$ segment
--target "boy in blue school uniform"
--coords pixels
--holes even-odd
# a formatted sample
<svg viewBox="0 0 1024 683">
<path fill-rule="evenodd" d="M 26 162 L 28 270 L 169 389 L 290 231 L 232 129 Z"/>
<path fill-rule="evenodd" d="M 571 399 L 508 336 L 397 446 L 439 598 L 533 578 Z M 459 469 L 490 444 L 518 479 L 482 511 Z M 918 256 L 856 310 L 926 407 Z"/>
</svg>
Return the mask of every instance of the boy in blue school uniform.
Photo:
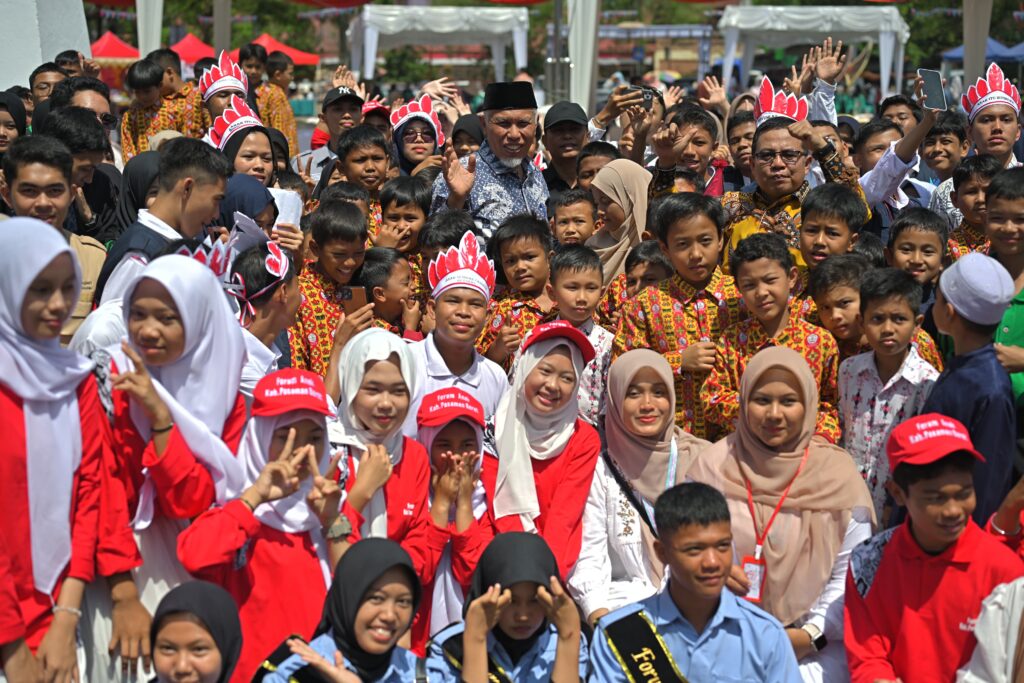
<svg viewBox="0 0 1024 683">
<path fill-rule="evenodd" d="M 686 681 L 771 681 L 775 683 L 800 683 L 801 679 L 793 649 L 782 625 L 773 617 L 725 588 L 733 564 L 730 514 L 723 494 L 702 483 L 683 483 L 662 493 L 655 505 L 655 518 L 658 534 L 653 546 L 658 559 L 671 571 L 667 586 L 646 600 L 622 608 L 599 619 L 591 644 L 589 682 L 605 683 L 661 679 L 664 683 Z"/>
</svg>

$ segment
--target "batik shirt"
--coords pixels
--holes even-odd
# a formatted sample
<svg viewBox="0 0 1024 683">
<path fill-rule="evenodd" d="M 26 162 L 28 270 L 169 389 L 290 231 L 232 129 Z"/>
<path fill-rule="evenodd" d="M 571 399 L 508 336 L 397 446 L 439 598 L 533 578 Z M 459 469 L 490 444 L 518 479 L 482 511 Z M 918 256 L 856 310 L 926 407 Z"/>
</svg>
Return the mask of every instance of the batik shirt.
<svg viewBox="0 0 1024 683">
<path fill-rule="evenodd" d="M 715 364 L 701 392 L 701 398 L 707 411 L 708 420 L 712 427 L 710 440 L 716 440 L 733 433 L 739 410 L 739 395 L 740 379 L 750 360 L 759 351 L 772 345 L 792 348 L 803 356 L 815 378 L 819 391 L 817 433 L 834 443 L 839 441 L 837 372 L 839 363 L 837 343 L 827 331 L 791 315 L 788 324 L 773 338 L 768 336 L 758 319 L 749 319 L 732 326 L 723 333 L 717 345 Z"/>
<path fill-rule="evenodd" d="M 324 378 L 327 372 L 334 338 L 343 310 L 342 299 L 339 291 L 342 286 L 320 272 L 316 266 L 309 266 L 299 276 L 299 284 L 303 299 L 298 311 L 295 324 L 288 331 L 292 367 L 312 371 Z"/>
<path fill-rule="evenodd" d="M 141 152 L 149 151 L 149 137 L 163 130 L 174 130 L 174 126 L 171 112 L 166 106 L 158 105 L 146 108 L 140 107 L 134 102 L 123 115 L 121 122 L 121 136 L 122 158 L 126 162 Z"/>
<path fill-rule="evenodd" d="M 627 278 L 625 273 L 619 273 L 608 286 L 604 296 L 598 306 L 595 315 L 598 324 L 613 332 L 617 331 L 618 324 L 615 314 L 620 312 L 628 298 L 627 288 Z"/>
<path fill-rule="evenodd" d="M 699 395 L 707 375 L 682 370 L 682 353 L 692 344 L 717 340 L 726 328 L 745 318 L 747 313 L 733 279 L 716 268 L 707 285 L 700 289 L 683 280 L 678 274 L 654 287 L 649 287 L 625 302 L 613 347 L 613 359 L 632 349 L 649 348 L 663 355 L 669 363 L 674 373 L 676 402 L 676 425 L 699 438 L 707 438 L 708 431 L 704 406 Z"/>
<path fill-rule="evenodd" d="M 965 220 L 962 220 L 959 227 L 950 233 L 947 243 L 950 261 L 954 261 L 970 252 L 977 252 L 988 255 L 990 245 L 983 228 L 972 225 Z"/>
<path fill-rule="evenodd" d="M 849 452 L 865 479 L 874 502 L 877 518 L 881 520 L 886 497 L 885 483 L 888 479 L 889 465 L 885 449 L 889 434 L 896 425 L 919 414 L 939 372 L 919 355 L 913 344 L 898 371 L 884 384 L 879 377 L 873 351 L 846 359 L 841 365 L 839 372 L 839 411 L 842 424 L 842 446 Z"/>
<path fill-rule="evenodd" d="M 256 101 L 264 125 L 278 130 L 284 134 L 288 142 L 290 154 L 297 154 L 299 150 L 296 119 L 287 95 L 281 87 L 270 83 L 265 83 L 256 88 Z"/>
<path fill-rule="evenodd" d="M 509 168 L 500 161 L 485 141 L 476 154 L 475 179 L 464 208 L 471 214 L 485 243 L 502 222 L 515 215 L 527 214 L 547 222 L 546 202 L 550 196 L 541 171 L 527 157 L 517 168 Z M 450 190 L 442 174 L 434 181 L 431 214 L 446 209 Z M 468 163 L 467 159 L 460 160 L 464 166 Z"/>
<path fill-rule="evenodd" d="M 208 111 L 204 105 L 201 93 L 198 88 L 190 83 L 186 83 L 180 91 L 164 99 L 164 106 L 170 110 L 175 129 L 185 136 L 201 139 L 212 125 L 212 120 Z"/>
<path fill-rule="evenodd" d="M 510 323 L 518 328 L 521 340 L 548 315 L 549 311 L 545 311 L 536 299 L 514 291 L 509 291 L 491 300 L 489 307 L 490 312 L 481 335 L 475 344 L 479 353 L 485 356 L 497 339 L 503 326 Z M 509 355 L 502 365 L 506 372 L 511 370 L 513 360 L 517 349 L 509 349 Z"/>
<path fill-rule="evenodd" d="M 812 324 L 820 326 L 820 320 L 815 301 L 809 291 L 809 268 L 798 268 L 798 277 L 790 298 L 790 314 L 795 316 Z"/>
</svg>

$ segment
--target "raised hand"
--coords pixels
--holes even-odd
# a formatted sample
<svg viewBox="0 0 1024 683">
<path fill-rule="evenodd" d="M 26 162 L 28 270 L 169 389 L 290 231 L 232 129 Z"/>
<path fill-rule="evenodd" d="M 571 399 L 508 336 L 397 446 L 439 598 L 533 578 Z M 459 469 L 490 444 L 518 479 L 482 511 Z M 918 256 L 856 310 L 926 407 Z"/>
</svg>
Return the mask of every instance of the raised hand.
<svg viewBox="0 0 1024 683">
<path fill-rule="evenodd" d="M 287 251 L 291 252 L 294 261 L 297 265 L 301 265 L 299 258 L 304 240 L 302 232 L 299 226 L 283 223 L 277 225 L 272 229 L 271 236 L 274 242 Z"/>
<path fill-rule="evenodd" d="M 387 482 L 392 474 L 393 466 L 386 448 L 381 444 L 368 444 L 366 451 L 359 460 L 359 467 L 356 477 L 356 482 L 364 487 L 371 496 Z"/>
<path fill-rule="evenodd" d="M 789 133 L 794 137 L 800 140 L 805 150 L 813 153 L 821 150 L 827 147 L 828 143 L 807 120 L 795 122 L 788 126 Z"/>
<path fill-rule="evenodd" d="M 458 87 L 446 77 L 443 77 L 427 83 L 422 87 L 422 93 L 429 95 L 432 99 L 437 100 L 450 99 L 458 93 Z"/>
<path fill-rule="evenodd" d="M 297 655 L 311 667 L 332 683 L 361 683 L 362 678 L 345 668 L 343 655 L 336 651 L 334 655 L 334 663 L 332 664 L 305 643 L 297 639 L 288 639 L 288 646 L 292 653 Z"/>
<path fill-rule="evenodd" d="M 684 92 L 682 88 L 678 86 L 670 86 L 663 96 L 665 108 L 670 109 L 678 103 L 682 99 Z"/>
<path fill-rule="evenodd" d="M 511 591 L 507 588 L 503 590 L 501 584 L 494 584 L 488 588 L 486 592 L 471 602 L 466 612 L 465 623 L 465 631 L 471 633 L 485 633 L 493 629 L 497 624 L 502 612 L 511 602 Z"/>
<path fill-rule="evenodd" d="M 616 87 L 609 96 L 605 106 L 596 118 L 598 124 L 605 128 L 612 124 L 625 110 L 632 106 L 643 106 L 643 93 L 639 90 L 631 90 L 629 85 L 623 84 Z"/>
<path fill-rule="evenodd" d="M 342 348 L 352 337 L 368 328 L 371 324 L 373 319 L 373 311 L 375 304 L 371 302 L 368 303 L 351 314 L 343 314 L 340 318 L 333 342 L 333 346 L 337 348 Z"/>
<path fill-rule="evenodd" d="M 503 325 L 486 356 L 495 362 L 502 363 L 515 353 L 519 346 L 521 340 L 522 334 L 519 326 L 506 321 Z"/>
<path fill-rule="evenodd" d="M 837 41 L 833 49 L 831 36 L 824 41 L 822 46 L 815 49 L 817 58 L 814 67 L 817 78 L 830 84 L 834 84 L 842 73 L 846 65 L 847 55 L 842 53 L 843 44 L 841 40 Z"/>
<path fill-rule="evenodd" d="M 707 75 L 700 84 L 708 93 L 707 97 L 698 97 L 699 101 L 702 107 L 707 110 L 717 110 L 723 115 L 727 113 L 729 105 L 726 95 L 725 89 L 714 75 Z"/>
<path fill-rule="evenodd" d="M 404 329 L 408 331 L 415 331 L 419 330 L 422 313 L 420 307 L 419 302 L 414 299 L 401 299 L 402 308 L 402 324 Z"/>
<path fill-rule="evenodd" d="M 283 449 L 278 459 L 270 461 L 264 466 L 255 482 L 242 493 L 241 499 L 254 510 L 261 504 L 282 499 L 294 493 L 300 485 L 299 467 L 310 457 L 313 447 L 308 445 L 295 449 L 296 430 L 292 428 L 289 432 Z"/>
<path fill-rule="evenodd" d="M 374 238 L 373 247 L 386 247 L 395 248 L 401 241 L 405 237 L 409 234 L 410 228 L 388 223 L 383 223 L 380 227 L 377 236 Z"/>
<path fill-rule="evenodd" d="M 663 169 L 675 167 L 686 148 L 690 143 L 698 130 L 693 126 L 686 126 L 681 129 L 674 123 L 667 124 L 663 123 L 652 138 L 652 147 L 658 158 L 657 166 Z"/>
<path fill-rule="evenodd" d="M 469 154 L 467 163 L 464 167 L 454 149 L 453 145 L 449 144 L 446 149 L 442 166 L 442 171 L 445 181 L 449 188 L 449 195 L 463 204 L 470 194 L 475 180 L 476 154 Z"/>
<path fill-rule="evenodd" d="M 575 604 L 563 587 L 557 577 L 553 576 L 550 579 L 550 590 L 542 585 L 537 588 L 537 598 L 543 606 L 548 619 L 560 633 L 569 632 L 574 632 L 578 633 L 580 625 L 579 613 Z"/>
<path fill-rule="evenodd" d="M 93 212 L 84 195 L 83 188 L 77 185 L 73 185 L 73 196 L 77 213 L 81 217 L 83 222 L 87 224 L 91 222 L 93 218 Z"/>
<path fill-rule="evenodd" d="M 453 504 L 460 488 L 462 474 L 459 465 L 461 458 L 450 451 L 442 454 L 442 468 L 432 474 L 432 485 L 435 499 L 442 498 Z"/>
<path fill-rule="evenodd" d="M 132 365 L 132 369 L 123 372 L 112 378 L 112 389 L 124 391 L 141 407 L 154 428 L 160 429 L 171 422 L 170 411 L 157 392 L 147 368 L 139 355 L 126 341 L 122 341 L 122 350 L 128 358 Z"/>
<path fill-rule="evenodd" d="M 349 68 L 347 64 L 340 64 L 336 69 L 333 75 L 332 82 L 332 87 L 348 87 L 354 89 L 357 83 L 357 79 L 355 75 Z"/>
<path fill-rule="evenodd" d="M 344 451 L 339 451 L 332 456 L 326 472 L 321 474 L 314 450 L 310 449 L 308 456 L 308 466 L 313 474 L 313 486 L 306 498 L 307 503 L 317 516 L 320 521 L 322 528 L 326 529 L 330 527 L 340 514 L 342 490 L 336 481 L 339 463 Z"/>
<path fill-rule="evenodd" d="M 451 101 L 459 116 L 467 115 L 472 113 L 471 108 L 465 102 L 457 90 L 456 93 L 452 96 Z"/>
</svg>

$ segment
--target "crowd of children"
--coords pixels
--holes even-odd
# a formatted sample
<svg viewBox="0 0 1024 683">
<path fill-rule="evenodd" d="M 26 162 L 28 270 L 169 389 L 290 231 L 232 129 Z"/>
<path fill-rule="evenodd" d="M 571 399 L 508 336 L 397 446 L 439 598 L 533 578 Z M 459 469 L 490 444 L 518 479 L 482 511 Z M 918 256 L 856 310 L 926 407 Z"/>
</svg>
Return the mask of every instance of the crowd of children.
<svg viewBox="0 0 1024 683">
<path fill-rule="evenodd" d="M 133 104 L 121 114 L 120 161 L 113 155 L 100 81 L 47 63 L 28 79 L 36 115 L 29 129 L 21 96 L 0 97 L 0 241 L 0 423 L 10 438 L 0 453 L 6 523 L 0 529 L 0 681 L 105 681 L 154 676 L 156 681 L 516 681 L 1024 681 L 1024 482 L 1018 443 L 1024 375 L 1024 173 L 1011 148 L 1020 136 L 1020 95 L 995 64 L 963 97 L 959 111 L 936 111 L 922 94 L 888 97 L 865 125 L 835 114 L 834 93 L 845 59 L 830 39 L 807 55 L 807 79 L 729 100 L 713 76 L 700 84 L 699 97 L 620 86 L 593 119 L 578 104 L 556 102 L 542 125 L 529 82 L 490 83 L 475 115 L 445 78 L 392 107 L 340 68 L 322 100 L 316 149 L 301 150 L 287 92 L 295 65 L 255 44 L 208 62 L 189 82 L 174 51 L 159 49 L 127 69 Z"/>
</svg>

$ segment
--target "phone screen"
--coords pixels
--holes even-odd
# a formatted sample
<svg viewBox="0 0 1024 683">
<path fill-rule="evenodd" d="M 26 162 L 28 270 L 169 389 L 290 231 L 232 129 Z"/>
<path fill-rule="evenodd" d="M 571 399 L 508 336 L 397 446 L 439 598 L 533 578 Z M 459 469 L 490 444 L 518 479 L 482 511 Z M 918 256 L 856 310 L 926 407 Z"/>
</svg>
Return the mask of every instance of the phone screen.
<svg viewBox="0 0 1024 683">
<path fill-rule="evenodd" d="M 926 99 L 922 106 L 928 110 L 944 111 L 948 108 L 942 83 L 942 77 L 940 72 L 934 70 L 924 69 L 918 69 L 918 75 L 923 79 L 923 93 Z"/>
<path fill-rule="evenodd" d="M 367 300 L 366 289 L 362 287 L 342 287 L 338 289 L 338 296 L 342 305 L 342 308 L 346 315 L 351 315 L 368 303 Z"/>
</svg>

